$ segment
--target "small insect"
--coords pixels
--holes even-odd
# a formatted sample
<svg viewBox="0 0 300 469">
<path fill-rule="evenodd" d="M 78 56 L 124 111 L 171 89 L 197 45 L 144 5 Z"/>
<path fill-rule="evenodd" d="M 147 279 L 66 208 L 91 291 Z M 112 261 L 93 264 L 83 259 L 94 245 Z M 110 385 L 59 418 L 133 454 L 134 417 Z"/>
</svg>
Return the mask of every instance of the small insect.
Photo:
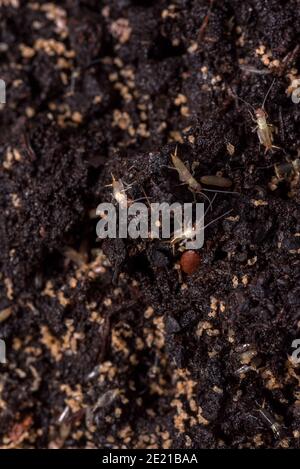
<svg viewBox="0 0 300 469">
<path fill-rule="evenodd" d="M 134 202 L 138 202 L 145 199 L 150 207 L 150 203 L 148 198 L 143 188 L 142 187 L 143 194 L 144 192 L 144 197 L 135 200 L 131 200 L 133 199 L 127 197 L 126 193 L 133 185 L 134 184 L 128 185 L 126 185 L 126 190 L 122 179 L 118 179 L 117 181 L 112 173 L 112 183 L 105 186 L 106 187 L 112 187 L 113 191 L 113 197 L 117 202 L 122 209 L 125 209 L 132 205 Z"/>
<path fill-rule="evenodd" d="M 216 191 L 208 189 L 204 189 L 201 184 L 197 181 L 186 166 L 177 155 L 177 146 L 175 152 L 171 154 L 172 163 L 177 171 L 181 182 L 188 185 L 189 189 L 193 192 L 200 193 L 207 198 L 203 192 L 218 192 L 222 193 L 222 191 Z M 227 188 L 233 185 L 229 179 L 217 176 L 203 176 L 200 181 L 204 184 Z"/>
<path fill-rule="evenodd" d="M 296 174 L 299 176 L 300 170 L 300 159 L 298 158 L 294 160 L 280 165 L 275 165 L 275 172 L 278 179 L 287 179 Z"/>
<path fill-rule="evenodd" d="M 300 179 L 300 158 L 295 159 L 295 160 L 281 164 L 274 165 L 275 175 L 270 182 L 269 187 L 271 190 L 275 190 L 278 188 L 278 184 L 283 181 L 286 181 L 290 183 L 291 190 L 289 194 L 290 196 L 294 196 L 294 190 L 299 183 Z"/>
<path fill-rule="evenodd" d="M 112 180 L 113 196 L 118 203 L 122 208 L 126 208 L 128 205 L 128 201 L 124 185 L 121 179 L 117 180 L 115 179 L 113 175 L 112 176 Z"/>
<path fill-rule="evenodd" d="M 265 408 L 260 406 L 257 410 L 257 411 L 260 415 L 261 418 L 267 426 L 271 429 L 273 433 L 275 438 L 278 439 L 281 437 L 280 429 L 280 425 L 279 424 L 270 413 Z"/>
<path fill-rule="evenodd" d="M 174 166 L 178 173 L 180 181 L 188 185 L 191 190 L 196 192 L 200 192 L 202 191 L 202 187 L 200 183 L 198 183 L 186 166 L 180 159 L 177 155 L 177 148 L 176 146 L 175 152 L 171 154 L 171 156 L 172 162 Z"/>
<path fill-rule="evenodd" d="M 260 142 L 265 148 L 265 154 L 273 148 L 280 148 L 277 146 L 273 145 L 274 138 L 273 135 L 276 129 L 272 124 L 267 123 L 267 118 L 268 116 L 266 112 L 263 107 L 262 108 L 258 108 L 255 112 L 257 127 L 253 130 L 256 130 Z"/>
<path fill-rule="evenodd" d="M 275 78 L 266 94 L 261 107 L 256 109 L 252 105 L 241 98 L 237 96 L 237 98 L 246 104 L 251 107 L 254 112 L 254 115 L 249 111 L 251 117 L 256 126 L 253 130 L 257 132 L 260 144 L 265 147 L 265 154 L 273 148 L 280 148 L 280 147 L 273 145 L 274 137 L 273 135 L 276 130 L 275 126 L 267 122 L 268 115 L 265 109 L 265 104 L 271 90 L 275 82 Z"/>
<path fill-rule="evenodd" d="M 105 407 L 109 407 L 120 393 L 120 390 L 118 389 L 111 389 L 107 391 L 104 394 L 100 396 L 96 403 L 92 409 L 94 413 L 97 409 Z"/>
<path fill-rule="evenodd" d="M 183 272 L 190 275 L 197 271 L 201 262 L 201 256 L 194 250 L 188 250 L 183 253 L 180 260 L 180 265 Z"/>
<path fill-rule="evenodd" d="M 124 209 L 129 207 L 128 206 L 132 204 L 132 200 L 127 197 L 126 192 L 129 188 L 131 186 L 128 186 L 126 190 L 124 185 L 124 184 L 121 179 L 116 180 L 113 174 L 112 175 L 112 183 L 104 187 L 112 187 L 113 191 L 113 196 L 114 198 L 120 206 L 120 207 Z"/>
<path fill-rule="evenodd" d="M 183 231 L 181 230 L 177 232 L 177 231 L 174 232 L 170 243 L 174 248 L 174 246 L 179 243 L 181 247 L 184 244 L 188 241 L 190 241 L 194 239 L 197 233 L 196 232 L 196 228 L 198 227 L 189 225 Z M 210 202 L 209 205 L 206 209 L 204 214 L 198 222 L 198 224 L 201 224 L 204 218 L 212 206 L 217 195 L 216 193 Z M 201 228 L 204 229 L 205 227 Z"/>
<path fill-rule="evenodd" d="M 174 245 L 178 244 L 182 247 L 178 249 L 184 250 L 182 249 L 184 249 L 183 245 L 187 243 L 187 241 L 193 241 L 198 233 L 206 228 L 220 219 L 225 217 L 230 213 L 232 212 L 232 209 L 231 209 L 208 223 L 204 226 L 202 226 L 203 216 L 199 221 L 198 220 L 194 226 L 188 226 L 186 229 L 179 232 L 178 233 L 174 232 L 173 238 L 172 238 L 170 243 L 174 246 Z M 211 206 L 214 199 L 211 202 L 204 215 L 205 216 L 210 207 Z"/>
</svg>

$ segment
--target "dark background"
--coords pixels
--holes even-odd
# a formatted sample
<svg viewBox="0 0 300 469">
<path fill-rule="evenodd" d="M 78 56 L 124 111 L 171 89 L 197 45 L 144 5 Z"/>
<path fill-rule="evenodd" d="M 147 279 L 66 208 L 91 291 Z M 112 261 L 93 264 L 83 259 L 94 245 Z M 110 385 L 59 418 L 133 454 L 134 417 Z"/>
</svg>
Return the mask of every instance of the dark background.
<svg viewBox="0 0 300 469">
<path fill-rule="evenodd" d="M 291 81 L 299 76 L 299 2 L 274 0 L 176 1 L 63 1 L 55 3 L 17 0 L 0 0 L 0 77 L 7 83 L 7 102 L 0 110 L 0 253 L 0 337 L 7 342 L 7 365 L 0 365 L 0 424 L 1 448 L 206 448 L 299 447 L 300 395 L 298 367 L 290 361 L 292 340 L 299 338 L 299 176 L 292 171 L 271 190 L 275 164 L 284 164 L 298 157 L 300 107 L 291 101 Z M 162 241 L 109 240 L 101 243 L 96 240 L 94 210 L 101 201 L 111 201 L 111 174 L 132 185 L 127 194 L 132 200 L 146 196 L 152 202 L 193 201 L 193 196 L 168 166 L 176 144 L 181 160 L 196 164 L 195 177 L 217 173 L 230 178 L 238 195 L 218 194 L 207 218 L 207 223 L 233 208 L 232 217 L 220 220 L 206 229 L 199 270 L 190 276 L 178 273 L 179 250 Z M 265 153 L 259 142 L 246 105 L 236 99 L 236 94 L 257 108 L 274 80 L 266 106 L 268 121 L 276 125 L 275 145 L 281 147 Z M 227 152 L 228 143 L 234 146 L 234 154 Z"/>
</svg>

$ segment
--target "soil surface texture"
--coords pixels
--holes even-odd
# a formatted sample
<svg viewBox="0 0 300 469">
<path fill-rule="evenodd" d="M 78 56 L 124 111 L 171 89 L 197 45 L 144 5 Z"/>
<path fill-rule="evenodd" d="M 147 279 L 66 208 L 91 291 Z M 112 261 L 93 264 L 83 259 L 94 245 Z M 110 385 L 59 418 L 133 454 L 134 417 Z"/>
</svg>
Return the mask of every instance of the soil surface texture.
<svg viewBox="0 0 300 469">
<path fill-rule="evenodd" d="M 299 212 L 300 105 L 296 90 L 300 83 L 300 1 L 266 0 L 63 0 L 55 3 L 39 0 L 0 0 L 0 77 L 6 84 L 6 104 L 0 104 L 0 338 L 6 346 L 6 363 L 0 364 L 0 448 L 300 448 L 300 377 L 294 340 L 300 339 L 300 225 Z M 165 239 L 96 239 L 97 205 L 113 201 L 112 177 L 123 182 L 129 202 L 206 202 L 205 241 L 192 266 L 182 259 L 182 246 Z M 224 177 L 232 183 L 230 188 L 202 184 L 204 192 L 191 192 L 171 163 L 174 152 L 199 182 L 203 176 Z M 269 89 L 265 105 L 268 135 L 274 136 L 274 148 L 268 148 L 268 139 L 258 143 L 255 109 L 260 108 Z"/>
</svg>

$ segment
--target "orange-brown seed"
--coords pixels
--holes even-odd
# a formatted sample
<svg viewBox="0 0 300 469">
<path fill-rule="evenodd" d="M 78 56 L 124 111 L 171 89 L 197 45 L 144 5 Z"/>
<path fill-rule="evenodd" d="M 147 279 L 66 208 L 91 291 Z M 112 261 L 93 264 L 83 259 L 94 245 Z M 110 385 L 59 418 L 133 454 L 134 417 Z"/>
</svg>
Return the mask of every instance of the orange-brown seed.
<svg viewBox="0 0 300 469">
<path fill-rule="evenodd" d="M 201 262 L 201 258 L 199 254 L 196 251 L 192 250 L 188 250 L 183 253 L 180 260 L 180 264 L 182 271 L 186 273 L 187 274 L 193 274 L 198 269 Z"/>
</svg>

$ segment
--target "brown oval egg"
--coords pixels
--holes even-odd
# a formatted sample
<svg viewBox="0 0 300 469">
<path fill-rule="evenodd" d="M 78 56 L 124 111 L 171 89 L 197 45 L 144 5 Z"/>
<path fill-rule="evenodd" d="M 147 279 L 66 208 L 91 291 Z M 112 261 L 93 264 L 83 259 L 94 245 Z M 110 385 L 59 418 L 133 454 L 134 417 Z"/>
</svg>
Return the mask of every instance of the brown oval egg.
<svg viewBox="0 0 300 469">
<path fill-rule="evenodd" d="M 180 260 L 180 264 L 182 271 L 186 273 L 187 274 L 192 274 L 197 271 L 201 262 L 201 257 L 196 251 L 192 250 L 188 250 L 183 253 Z"/>
</svg>

